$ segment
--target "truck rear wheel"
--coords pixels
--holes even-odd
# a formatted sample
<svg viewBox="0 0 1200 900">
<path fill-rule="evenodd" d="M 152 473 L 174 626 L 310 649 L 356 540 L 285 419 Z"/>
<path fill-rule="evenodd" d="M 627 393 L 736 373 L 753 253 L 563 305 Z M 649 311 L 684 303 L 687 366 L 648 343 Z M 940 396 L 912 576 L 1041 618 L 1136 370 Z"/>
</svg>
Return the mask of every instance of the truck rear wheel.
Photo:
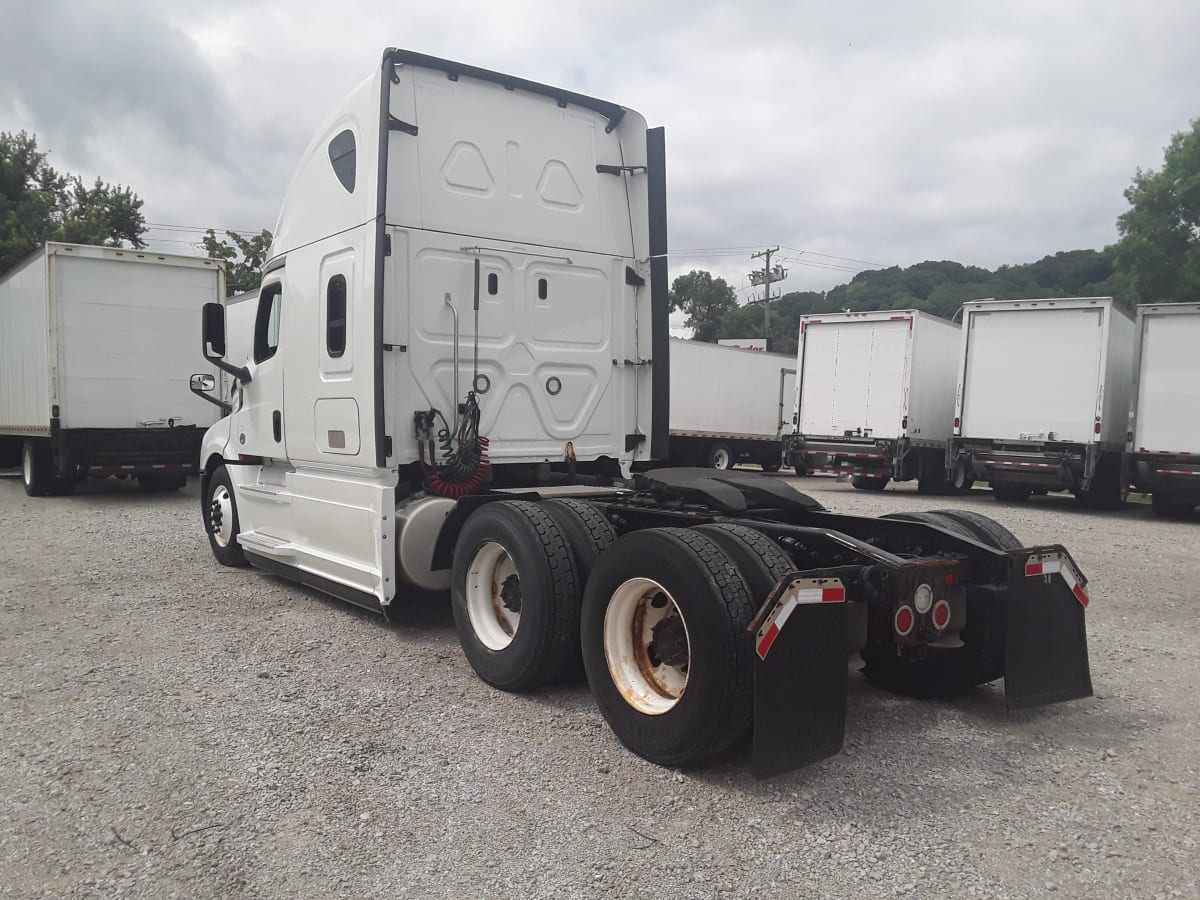
<svg viewBox="0 0 1200 900">
<path fill-rule="evenodd" d="M 21 455 L 22 479 L 25 492 L 29 496 L 42 496 L 70 492 L 74 486 L 73 482 L 60 478 L 54 470 L 53 452 L 49 443 L 46 439 L 31 439 L 24 442 Z"/>
<path fill-rule="evenodd" d="M 858 490 L 877 491 L 883 491 L 889 482 L 889 477 L 863 476 L 852 476 L 851 481 L 853 487 Z"/>
<path fill-rule="evenodd" d="M 138 482 L 141 490 L 147 492 L 160 492 L 175 491 L 187 485 L 187 474 L 153 472 L 155 473 L 145 473 L 138 476 Z"/>
<path fill-rule="evenodd" d="M 1179 518 L 1187 516 L 1196 508 L 1197 504 L 1194 500 L 1187 498 L 1180 498 L 1155 491 L 1152 495 L 1152 508 L 1156 515 L 1167 518 Z"/>
<path fill-rule="evenodd" d="M 525 501 L 497 501 L 480 508 L 468 518 L 456 542 L 452 563 L 451 604 L 457 633 L 469 663 L 483 681 L 505 691 L 529 690 L 559 678 L 579 642 L 579 580 L 571 550 L 553 519 L 539 504 Z"/>
<path fill-rule="evenodd" d="M 991 483 L 991 489 L 995 500 L 1003 502 L 1022 502 L 1026 501 L 1032 492 L 1031 488 L 1018 484 L 1004 483 Z"/>
<path fill-rule="evenodd" d="M 680 766 L 696 763 L 729 748 L 747 733 L 752 720 L 753 685 L 752 642 L 747 630 L 754 612 L 745 580 L 721 547 L 704 534 L 684 529 L 648 529 L 623 536 L 599 560 L 585 594 L 581 625 L 583 655 L 590 685 L 600 710 L 620 741 L 637 755 L 661 765 Z"/>
<path fill-rule="evenodd" d="M 753 608 L 756 613 L 766 601 L 779 580 L 796 569 L 790 558 L 776 543 L 760 532 L 748 527 L 728 524 L 711 524 L 698 527 L 694 531 L 709 538 L 732 560 L 747 583 Z"/>
<path fill-rule="evenodd" d="M 206 485 L 202 506 L 202 514 L 212 553 L 220 564 L 231 567 L 244 567 L 248 565 L 243 549 L 237 539 L 240 532 L 240 523 L 232 484 L 227 469 L 222 465 L 213 471 Z"/>
<path fill-rule="evenodd" d="M 720 470 L 727 470 L 733 467 L 734 463 L 734 458 L 731 448 L 725 444 L 714 444 L 709 449 L 707 459 L 708 467 Z"/>
<path fill-rule="evenodd" d="M 915 661 L 896 657 L 894 645 L 889 641 L 877 641 L 864 646 L 861 653 L 864 664 L 863 673 L 871 683 L 887 691 L 915 697 L 939 697 L 960 694 L 977 685 L 996 680 L 1004 675 L 1005 628 L 1006 623 L 1002 601 L 982 591 L 973 591 L 967 587 L 967 622 L 959 635 L 963 646 L 955 648 L 929 648 L 927 657 Z M 1020 541 L 999 523 L 977 513 L 961 510 L 940 510 L 928 512 L 890 514 L 882 517 L 929 524 L 975 540 L 1001 550 L 1014 549 L 1021 546 Z"/>
</svg>

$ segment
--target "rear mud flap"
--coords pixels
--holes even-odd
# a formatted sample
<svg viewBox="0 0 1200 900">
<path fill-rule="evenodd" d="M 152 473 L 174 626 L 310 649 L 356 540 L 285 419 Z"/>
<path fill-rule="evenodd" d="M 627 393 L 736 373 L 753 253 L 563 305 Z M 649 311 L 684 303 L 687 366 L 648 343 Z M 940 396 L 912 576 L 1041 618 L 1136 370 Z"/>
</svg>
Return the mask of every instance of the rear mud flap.
<svg viewBox="0 0 1200 900">
<path fill-rule="evenodd" d="M 759 779 L 777 776 L 838 753 L 843 745 L 847 698 L 847 591 L 841 579 L 807 571 L 781 580 L 751 627 L 755 647 L 754 670 L 754 710 L 752 774 Z"/>
<path fill-rule="evenodd" d="M 1092 696 L 1085 624 L 1085 610 L 1089 600 L 1085 590 L 1086 582 L 1065 550 L 1059 546 L 1013 551 L 1009 554 L 1013 561 L 1007 599 L 1005 661 L 1005 688 L 1008 708 L 1019 709 Z"/>
</svg>

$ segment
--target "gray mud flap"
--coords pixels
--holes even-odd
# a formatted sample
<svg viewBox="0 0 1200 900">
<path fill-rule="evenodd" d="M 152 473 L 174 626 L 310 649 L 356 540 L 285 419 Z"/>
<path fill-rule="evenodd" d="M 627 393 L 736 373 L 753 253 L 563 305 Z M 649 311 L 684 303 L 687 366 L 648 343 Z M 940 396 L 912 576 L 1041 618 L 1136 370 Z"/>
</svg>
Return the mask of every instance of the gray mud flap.
<svg viewBox="0 0 1200 900">
<path fill-rule="evenodd" d="M 1009 709 L 1018 709 L 1092 696 L 1092 689 L 1086 639 L 1085 612 L 1089 599 L 1085 589 L 1086 581 L 1062 547 L 1044 547 L 1009 552 L 1012 563 L 1006 612 L 1005 681 L 1006 698 Z"/>
<path fill-rule="evenodd" d="M 759 779 L 777 776 L 838 753 L 843 743 L 847 697 L 847 614 L 846 591 L 843 580 L 810 572 L 794 574 L 781 580 L 751 627 L 755 641 L 752 774 Z"/>
</svg>

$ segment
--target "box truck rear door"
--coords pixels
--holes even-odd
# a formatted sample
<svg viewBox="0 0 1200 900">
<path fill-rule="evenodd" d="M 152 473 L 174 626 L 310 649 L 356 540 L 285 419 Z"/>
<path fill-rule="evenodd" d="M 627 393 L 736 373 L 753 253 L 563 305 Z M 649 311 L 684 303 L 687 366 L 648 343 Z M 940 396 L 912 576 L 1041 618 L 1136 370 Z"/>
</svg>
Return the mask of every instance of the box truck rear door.
<svg viewBox="0 0 1200 900">
<path fill-rule="evenodd" d="M 1142 320 L 1144 329 L 1139 380 L 1135 448 L 1151 451 L 1200 452 L 1200 381 L 1196 374 L 1195 356 L 1200 344 L 1200 315 L 1173 314 L 1166 316 L 1147 316 Z"/>
<path fill-rule="evenodd" d="M 1099 370 L 1103 337 L 1102 310 L 1096 307 L 1059 309 L 1040 307 L 1022 309 L 973 311 L 970 315 L 961 433 L 967 437 L 1015 440 L 1052 440 L 1081 443 L 1092 441 L 1098 408 Z"/>
<path fill-rule="evenodd" d="M 860 320 L 809 323 L 805 330 L 800 393 L 799 432 L 807 435 L 834 436 L 849 434 L 882 438 L 897 438 L 902 411 L 911 320 L 906 316 L 882 321 Z"/>
</svg>

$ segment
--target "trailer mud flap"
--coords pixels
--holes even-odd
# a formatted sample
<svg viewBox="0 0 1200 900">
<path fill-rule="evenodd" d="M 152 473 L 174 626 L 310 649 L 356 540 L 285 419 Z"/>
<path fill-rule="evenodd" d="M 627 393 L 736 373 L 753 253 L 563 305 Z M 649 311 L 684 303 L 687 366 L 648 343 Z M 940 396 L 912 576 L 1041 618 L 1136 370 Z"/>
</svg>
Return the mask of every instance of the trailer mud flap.
<svg viewBox="0 0 1200 900">
<path fill-rule="evenodd" d="M 1089 602 L 1083 578 L 1064 549 L 1056 547 L 1010 551 L 1013 563 L 1008 592 L 1005 679 L 1006 698 L 1009 709 L 1018 709 L 1082 698 L 1092 695 L 1085 626 L 1085 610 Z"/>
<path fill-rule="evenodd" d="M 797 573 L 782 580 L 750 627 L 754 641 L 754 712 L 752 772 L 759 779 L 777 776 L 838 753 L 843 745 L 847 697 L 847 608 L 845 583 L 836 577 L 816 577 L 811 573 Z"/>
</svg>

